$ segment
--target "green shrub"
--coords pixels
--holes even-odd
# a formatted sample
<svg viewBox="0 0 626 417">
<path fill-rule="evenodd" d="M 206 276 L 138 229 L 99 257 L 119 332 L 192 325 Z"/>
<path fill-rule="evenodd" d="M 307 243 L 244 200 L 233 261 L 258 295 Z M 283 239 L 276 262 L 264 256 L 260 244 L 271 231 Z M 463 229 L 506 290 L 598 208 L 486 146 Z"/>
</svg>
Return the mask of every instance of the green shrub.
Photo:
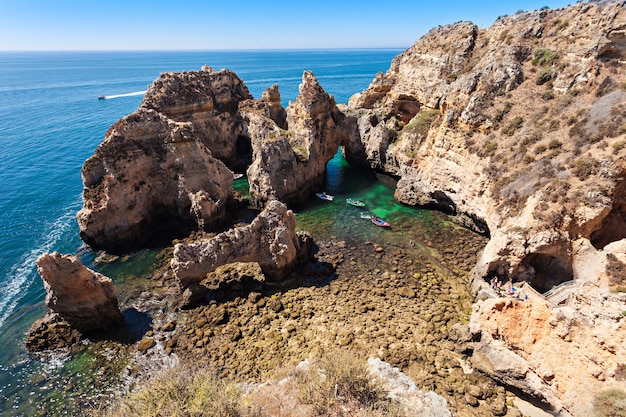
<svg viewBox="0 0 626 417">
<path fill-rule="evenodd" d="M 512 136 L 518 128 L 519 129 L 523 124 L 523 118 L 520 116 L 516 116 L 502 131 L 505 135 L 510 136 Z"/>
<path fill-rule="evenodd" d="M 553 91 L 549 89 L 544 91 L 541 96 L 543 100 L 550 100 L 554 99 L 554 95 Z"/>
<path fill-rule="evenodd" d="M 534 153 L 538 155 L 546 151 L 547 149 L 545 145 L 541 144 L 539 145 L 537 145 L 534 150 Z"/>
<path fill-rule="evenodd" d="M 613 153 L 616 154 L 617 154 L 626 146 L 626 142 L 624 141 L 618 141 L 614 143 L 612 147 L 613 149 Z"/>
<path fill-rule="evenodd" d="M 505 115 L 508 114 L 511 109 L 512 105 L 511 102 L 506 101 L 508 102 L 505 102 L 503 108 L 496 111 L 494 118 L 494 120 L 498 122 L 502 121 Z"/>
<path fill-rule="evenodd" d="M 552 80 L 556 75 L 550 67 L 546 66 L 545 66 L 538 72 L 536 80 L 536 84 L 538 85 L 542 85 Z"/>
<path fill-rule="evenodd" d="M 561 142 L 558 140 L 555 139 L 549 142 L 548 147 L 551 150 L 560 149 L 562 146 L 562 142 Z"/>
<path fill-rule="evenodd" d="M 540 48 L 534 51 L 534 57 L 532 60 L 532 64 L 538 66 L 549 66 L 555 63 L 559 59 L 558 53 L 549 49 L 544 48 Z"/>
<path fill-rule="evenodd" d="M 573 173 L 581 180 L 586 180 L 589 176 L 593 175 L 597 172 L 598 162 L 594 158 L 590 157 L 582 157 L 574 161 L 572 168 L 573 168 Z"/>
<path fill-rule="evenodd" d="M 594 400 L 593 405 L 598 417 L 626 417 L 626 392 L 614 389 L 605 391 L 598 394 Z"/>
<path fill-rule="evenodd" d="M 495 153 L 498 147 L 497 142 L 492 140 L 486 139 L 483 145 L 482 152 L 478 155 L 483 157 L 486 156 L 493 156 Z"/>
</svg>

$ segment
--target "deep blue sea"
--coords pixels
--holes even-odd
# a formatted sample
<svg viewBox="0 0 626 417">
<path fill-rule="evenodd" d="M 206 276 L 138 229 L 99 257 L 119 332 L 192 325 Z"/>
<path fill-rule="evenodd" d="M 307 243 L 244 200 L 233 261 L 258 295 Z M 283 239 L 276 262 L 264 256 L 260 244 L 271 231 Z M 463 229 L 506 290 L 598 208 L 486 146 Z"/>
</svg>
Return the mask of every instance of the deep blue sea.
<svg viewBox="0 0 626 417">
<path fill-rule="evenodd" d="M 73 254 L 82 249 L 74 214 L 81 208 L 81 166 L 102 140 L 109 126 L 125 115 L 136 110 L 148 85 L 163 72 L 198 70 L 206 63 L 215 69 L 229 68 L 242 78 L 255 98 L 260 98 L 262 91 L 277 82 L 285 106 L 296 97 L 303 70 L 312 70 L 325 90 L 334 95 L 337 103 L 346 103 L 351 95 L 367 88 L 377 72 L 387 70 L 393 57 L 400 53 L 401 49 L 366 50 L 249 51 L 209 52 L 0 52 L 0 347 L 0 415 L 38 415 L 73 414 L 64 404 L 54 407 L 54 401 L 64 401 L 53 393 L 63 384 L 72 384 L 72 369 L 61 363 L 29 355 L 24 348 L 25 335 L 32 322 L 46 313 L 43 285 L 36 271 L 35 259 L 44 252 L 56 251 Z M 330 190 L 341 192 L 337 178 L 330 176 Z M 65 373 L 63 378 L 54 377 L 61 369 Z M 340 167 L 343 162 L 336 160 L 334 168 Z M 101 94 L 110 98 L 98 100 Z"/>
</svg>

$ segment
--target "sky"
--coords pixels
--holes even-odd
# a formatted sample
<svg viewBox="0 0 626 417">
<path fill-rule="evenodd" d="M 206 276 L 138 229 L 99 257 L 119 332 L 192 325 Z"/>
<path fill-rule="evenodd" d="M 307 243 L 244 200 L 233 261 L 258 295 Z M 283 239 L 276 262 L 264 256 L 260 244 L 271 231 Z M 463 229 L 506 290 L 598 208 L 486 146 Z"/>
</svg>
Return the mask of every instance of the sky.
<svg viewBox="0 0 626 417">
<path fill-rule="evenodd" d="M 0 0 L 0 50 L 191 50 L 268 49 L 357 48 L 404 48 L 410 46 L 433 27 L 463 21 L 472 21 L 480 27 L 488 27 L 500 16 L 538 9 L 542 7 L 560 8 L 576 2 L 560 0 L 523 0 L 513 1 L 457 0 L 439 1 L 399 0 L 387 1 L 357 0 L 266 1 L 162 0 L 141 1 L 131 0 Z"/>
</svg>

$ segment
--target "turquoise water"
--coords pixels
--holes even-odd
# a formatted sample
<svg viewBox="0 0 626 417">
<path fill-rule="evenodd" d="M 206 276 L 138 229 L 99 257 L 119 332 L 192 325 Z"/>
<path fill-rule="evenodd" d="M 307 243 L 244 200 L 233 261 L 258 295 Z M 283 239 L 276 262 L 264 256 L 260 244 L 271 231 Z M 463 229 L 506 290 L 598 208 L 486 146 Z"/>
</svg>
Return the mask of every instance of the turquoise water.
<svg viewBox="0 0 626 417">
<path fill-rule="evenodd" d="M 81 206 L 81 167 L 102 139 L 109 126 L 138 107 L 143 96 L 127 94 L 144 90 L 161 72 L 197 70 L 206 63 L 216 69 L 230 68 L 244 80 L 254 97 L 260 97 L 262 90 L 278 82 L 284 105 L 296 98 L 303 70 L 312 70 L 321 84 L 340 103 L 345 103 L 351 95 L 366 88 L 378 71 L 385 71 L 400 50 L 318 50 L 311 51 L 213 52 L 46 52 L 0 53 L 0 271 L 0 391 L 0 415 L 72 415 L 72 404 L 82 404 L 95 392 L 104 391 L 92 371 L 98 359 L 85 352 L 71 361 L 43 359 L 27 354 L 24 347 L 25 334 L 33 321 L 45 313 L 43 285 L 36 272 L 35 259 L 44 252 L 78 253 L 89 266 L 95 255 L 81 247 L 75 215 Z M 401 239 L 400 230 L 406 216 L 414 216 L 418 213 L 399 206 L 391 201 L 392 189 L 382 183 L 350 169 L 338 157 L 329 164 L 327 192 L 337 194 L 337 200 L 330 206 L 323 206 L 324 201 L 312 201 L 311 206 L 298 215 L 303 228 L 309 227 L 321 230 L 320 223 L 328 225 L 327 233 L 346 232 L 345 221 L 363 228 L 363 236 L 386 232 Z M 151 253 L 141 253 L 135 258 L 102 268 L 104 272 L 119 283 L 132 276 L 144 274 L 154 260 Z M 357 208 L 345 205 L 347 196 L 363 199 L 370 211 L 392 222 L 391 230 L 383 230 L 356 215 Z M 119 97 L 98 101 L 100 95 Z"/>
</svg>

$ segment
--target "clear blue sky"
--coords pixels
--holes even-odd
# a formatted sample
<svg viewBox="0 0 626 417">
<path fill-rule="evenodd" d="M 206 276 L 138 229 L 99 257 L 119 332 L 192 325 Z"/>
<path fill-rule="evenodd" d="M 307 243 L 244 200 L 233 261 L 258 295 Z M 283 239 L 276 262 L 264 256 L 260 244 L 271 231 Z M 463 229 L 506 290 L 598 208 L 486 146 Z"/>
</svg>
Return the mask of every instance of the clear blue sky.
<svg viewBox="0 0 626 417">
<path fill-rule="evenodd" d="M 542 7 L 559 8 L 575 2 L 560 0 L 521 0 L 514 2 L 470 0 L 427 1 L 407 0 L 379 1 L 363 0 L 258 1 L 168 0 L 137 1 L 130 0 L 0 0 L 0 50 L 170 50 L 193 49 L 243 49 L 408 47 L 433 27 L 468 19 L 481 27 L 490 26 L 498 16 L 514 14 L 518 10 L 534 10 Z"/>
</svg>

